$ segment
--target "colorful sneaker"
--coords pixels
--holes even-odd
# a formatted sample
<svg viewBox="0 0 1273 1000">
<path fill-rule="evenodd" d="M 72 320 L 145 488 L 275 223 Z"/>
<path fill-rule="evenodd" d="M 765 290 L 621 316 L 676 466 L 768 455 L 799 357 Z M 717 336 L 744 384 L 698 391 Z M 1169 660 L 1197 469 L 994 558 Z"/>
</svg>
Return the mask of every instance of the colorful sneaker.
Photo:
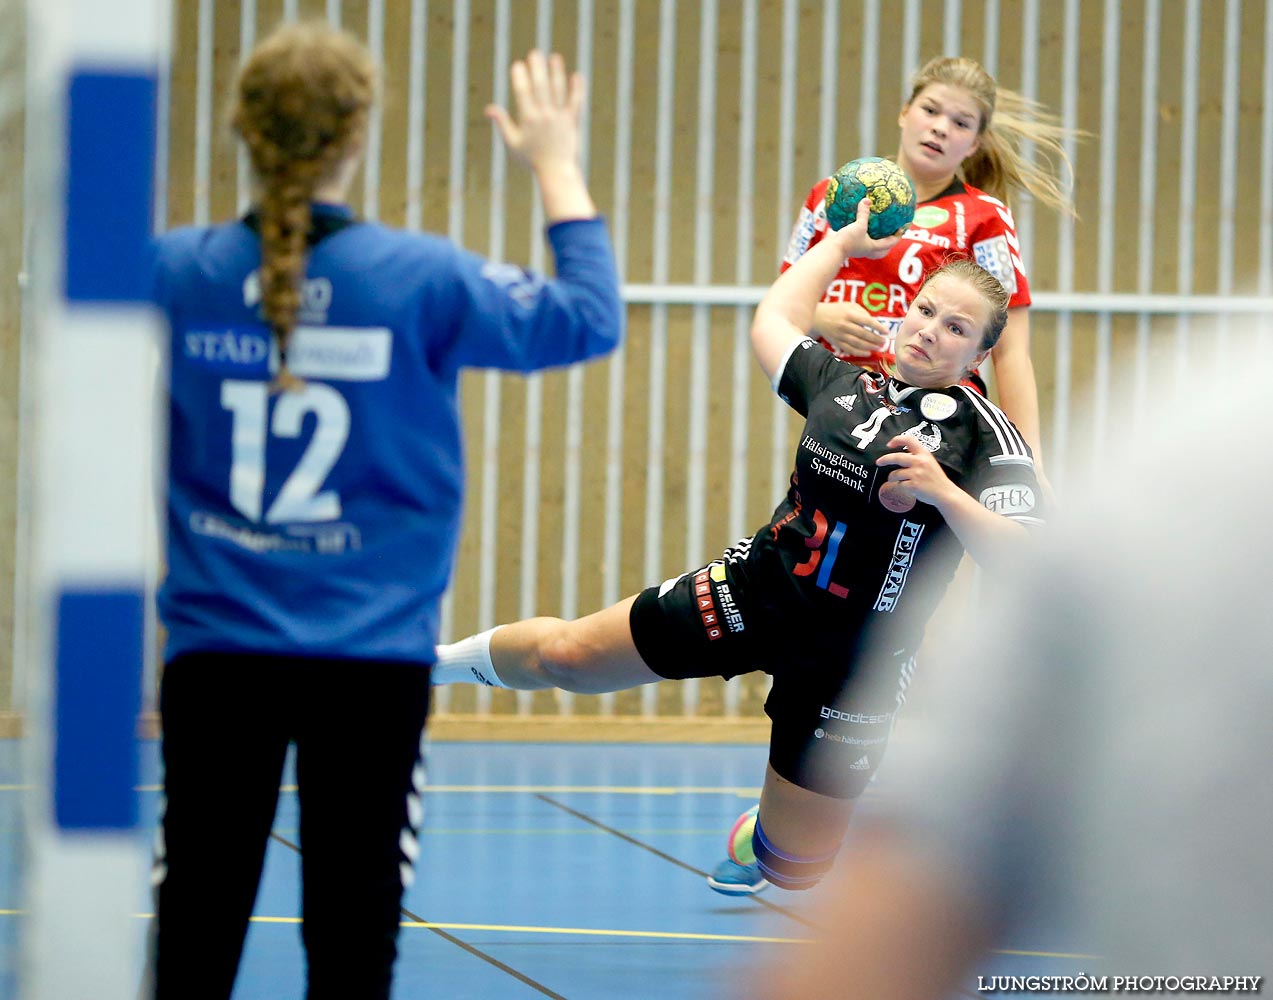
<svg viewBox="0 0 1273 1000">
<path fill-rule="evenodd" d="M 721 894 L 736 896 L 755 894 L 766 888 L 769 884 L 760 871 L 758 861 L 747 865 L 741 865 L 727 858 L 718 865 L 707 879 L 708 886 Z"/>
</svg>

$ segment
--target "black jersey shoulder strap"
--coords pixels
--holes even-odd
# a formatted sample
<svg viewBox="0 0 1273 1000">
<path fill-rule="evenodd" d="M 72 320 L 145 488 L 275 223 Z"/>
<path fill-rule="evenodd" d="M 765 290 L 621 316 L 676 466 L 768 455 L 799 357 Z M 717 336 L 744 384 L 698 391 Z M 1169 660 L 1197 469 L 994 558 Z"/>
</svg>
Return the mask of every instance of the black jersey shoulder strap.
<svg viewBox="0 0 1273 1000">
<path fill-rule="evenodd" d="M 924 204 L 954 195 L 963 194 L 966 190 L 965 184 L 956 176 L 944 190 L 923 202 Z"/>
<path fill-rule="evenodd" d="M 359 221 L 350 210 L 342 206 L 314 205 L 311 211 L 311 226 L 307 236 L 307 245 L 311 249 L 323 240 L 336 233 L 355 224 Z M 260 214 L 252 209 L 240 220 L 259 237 L 261 230 Z"/>
</svg>

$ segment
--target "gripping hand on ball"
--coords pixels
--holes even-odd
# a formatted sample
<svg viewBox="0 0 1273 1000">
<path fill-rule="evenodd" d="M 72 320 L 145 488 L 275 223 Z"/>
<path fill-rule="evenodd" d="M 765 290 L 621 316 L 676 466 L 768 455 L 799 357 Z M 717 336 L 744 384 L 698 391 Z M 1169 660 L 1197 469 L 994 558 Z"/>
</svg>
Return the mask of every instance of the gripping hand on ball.
<svg viewBox="0 0 1273 1000">
<path fill-rule="evenodd" d="M 870 199 L 865 197 L 858 202 L 856 216 L 853 222 L 839 230 L 828 233 L 827 239 L 837 240 L 846 258 L 861 258 L 878 259 L 887 255 L 900 239 L 900 232 L 877 239 L 871 237 L 868 231 L 871 207 Z"/>
<path fill-rule="evenodd" d="M 888 483 L 896 484 L 916 499 L 938 506 L 954 491 L 960 492 L 929 451 L 914 437 L 899 435 L 889 441 L 887 446 L 896 450 L 883 455 L 875 461 L 878 467 L 896 466 L 888 477 Z"/>
<path fill-rule="evenodd" d="M 580 143 L 579 121 L 586 96 L 586 82 L 580 73 L 567 74 L 563 57 L 555 52 L 547 58 L 539 51 L 531 50 L 525 59 L 515 61 L 510 68 L 510 81 L 517 112 L 515 119 L 505 108 L 492 104 L 485 107 L 485 115 L 495 123 L 510 154 L 529 166 L 538 181 L 548 222 L 596 216 L 596 209 L 585 185 L 579 163 Z"/>
<path fill-rule="evenodd" d="M 1018 558 L 1021 544 L 1028 538 L 1025 526 L 985 507 L 974 497 L 962 491 L 947 475 L 931 453 L 915 438 L 900 435 L 888 441 L 888 447 L 897 449 L 876 459 L 877 467 L 894 467 L 877 495 L 882 506 L 897 513 L 905 513 L 914 503 L 912 497 L 935 506 L 970 556 L 982 567 L 991 567 Z"/>
</svg>

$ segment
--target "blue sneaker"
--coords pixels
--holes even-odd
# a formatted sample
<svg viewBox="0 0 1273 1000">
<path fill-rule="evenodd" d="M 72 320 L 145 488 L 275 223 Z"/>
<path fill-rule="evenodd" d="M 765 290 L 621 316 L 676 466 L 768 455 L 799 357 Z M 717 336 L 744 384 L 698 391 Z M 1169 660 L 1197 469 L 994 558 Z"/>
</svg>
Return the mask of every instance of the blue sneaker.
<svg viewBox="0 0 1273 1000">
<path fill-rule="evenodd" d="M 736 896 L 755 894 L 766 888 L 769 884 L 760 871 L 758 862 L 742 865 L 727 858 L 718 865 L 707 879 L 708 886 L 721 894 Z"/>
</svg>

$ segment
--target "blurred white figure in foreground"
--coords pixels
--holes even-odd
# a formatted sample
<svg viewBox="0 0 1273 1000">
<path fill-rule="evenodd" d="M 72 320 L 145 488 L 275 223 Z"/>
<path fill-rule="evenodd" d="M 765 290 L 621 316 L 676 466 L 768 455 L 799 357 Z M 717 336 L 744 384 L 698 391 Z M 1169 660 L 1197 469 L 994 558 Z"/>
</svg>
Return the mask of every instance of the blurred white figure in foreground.
<svg viewBox="0 0 1273 1000">
<path fill-rule="evenodd" d="M 1260 431 L 1271 422 L 1266 380 L 1231 379 L 1193 385 L 1175 407 L 1158 409 L 1146 437 L 1113 426 L 1090 484 L 1070 488 L 1071 509 L 1034 559 L 1013 578 L 987 583 L 991 626 L 977 642 L 983 652 L 936 666 L 916 693 L 917 723 L 884 766 L 886 810 L 851 834 L 838 885 L 825 896 L 819 923 L 829 929 L 826 943 L 767 967 L 741 991 L 752 998 L 941 998 L 959 983 L 977 983 L 977 957 L 1005 928 L 1040 919 L 1076 920 L 1086 945 L 1105 958 L 1083 966 L 1088 974 L 1115 976 L 1263 976 L 1273 972 L 1273 517 L 1273 454 Z"/>
</svg>

